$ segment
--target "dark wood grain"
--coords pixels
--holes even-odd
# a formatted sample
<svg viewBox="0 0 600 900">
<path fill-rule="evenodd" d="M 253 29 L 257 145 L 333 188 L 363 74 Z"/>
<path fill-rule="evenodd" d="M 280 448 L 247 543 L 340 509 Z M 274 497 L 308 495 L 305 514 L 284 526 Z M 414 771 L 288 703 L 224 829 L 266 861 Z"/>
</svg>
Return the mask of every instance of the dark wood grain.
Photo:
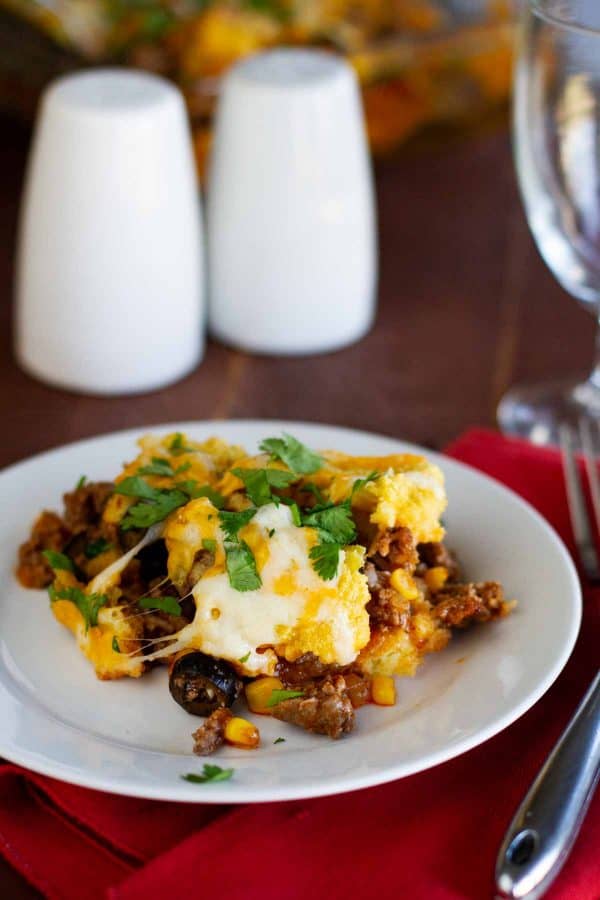
<svg viewBox="0 0 600 900">
<path fill-rule="evenodd" d="M 0 149 L 0 414 L 4 433 L 0 446 L 0 467 L 30 454 L 67 441 L 123 427 L 140 427 L 171 420 L 216 417 L 280 417 L 328 422 L 378 431 L 439 447 L 472 423 L 494 425 L 497 399 L 514 380 L 535 379 L 585 373 L 591 362 L 594 320 L 560 289 L 540 260 L 526 226 L 517 193 L 506 131 L 498 130 L 452 143 L 409 151 L 378 166 L 377 183 L 379 205 L 381 268 L 378 317 L 372 332 L 357 346 L 326 356 L 298 359 L 254 357 L 211 343 L 202 366 L 185 380 L 156 394 L 121 399 L 89 398 L 48 388 L 22 373 L 11 358 L 10 305 L 16 217 L 28 140 L 27 132 L 5 121 Z M 0 896 L 21 900 L 37 895 L 0 863 Z"/>
</svg>

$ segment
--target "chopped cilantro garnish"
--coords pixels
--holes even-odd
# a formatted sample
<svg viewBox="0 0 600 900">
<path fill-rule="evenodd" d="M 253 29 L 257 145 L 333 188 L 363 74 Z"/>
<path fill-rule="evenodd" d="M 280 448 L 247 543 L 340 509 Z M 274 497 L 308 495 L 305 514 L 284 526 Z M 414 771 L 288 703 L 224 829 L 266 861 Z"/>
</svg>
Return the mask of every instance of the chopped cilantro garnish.
<svg viewBox="0 0 600 900">
<path fill-rule="evenodd" d="M 256 567 L 256 562 L 251 550 L 247 543 L 243 541 L 231 542 L 225 542 L 226 567 L 230 583 L 233 588 L 241 592 L 256 590 L 261 587 L 262 581 Z"/>
<path fill-rule="evenodd" d="M 278 744 L 282 742 L 285 742 L 286 739 L 282 737 L 277 737 L 273 742 L 273 744 Z"/>
<path fill-rule="evenodd" d="M 151 463 L 138 469 L 138 475 L 152 476 L 172 477 L 175 473 L 171 464 L 167 459 L 160 457 L 152 457 Z"/>
<path fill-rule="evenodd" d="M 196 448 L 184 444 L 184 434 L 177 432 L 173 438 L 169 446 L 169 450 L 171 454 L 176 456 L 191 452 L 196 452 Z"/>
<path fill-rule="evenodd" d="M 173 477 L 183 473 L 191 467 L 191 463 L 189 461 L 181 465 L 174 469 L 169 460 L 161 457 L 152 457 L 151 463 L 138 469 L 138 474 L 148 476 Z"/>
<path fill-rule="evenodd" d="M 341 547 L 339 543 L 322 541 L 322 542 L 311 548 L 309 555 L 315 570 L 323 580 L 332 580 L 337 574 L 339 563 L 339 555 Z"/>
<path fill-rule="evenodd" d="M 112 641 L 112 650 L 117 653 L 121 653 L 118 641 L 116 637 L 117 636 L 113 636 Z"/>
<path fill-rule="evenodd" d="M 176 490 L 163 492 L 154 502 L 141 502 L 129 508 L 128 513 L 122 521 L 121 526 L 122 530 L 137 529 L 146 529 L 157 523 L 162 521 L 175 510 L 187 502 L 186 495 Z"/>
<path fill-rule="evenodd" d="M 276 529 L 274 528 L 272 528 L 268 530 L 268 535 L 271 539 L 276 532 Z"/>
<path fill-rule="evenodd" d="M 272 458 L 278 459 L 288 466 L 289 470 L 297 475 L 304 474 L 310 474 L 318 470 L 322 464 L 322 459 L 291 435 L 285 434 L 282 438 L 268 438 L 260 444 L 260 449 L 270 454 Z"/>
<path fill-rule="evenodd" d="M 356 528 L 353 518 L 350 504 L 348 500 L 338 505 L 331 504 L 315 507 L 303 515 L 303 524 L 318 529 L 322 539 L 330 543 L 338 543 L 342 545 L 349 543 L 356 538 Z"/>
<path fill-rule="evenodd" d="M 351 496 L 351 500 L 354 496 L 354 495 L 368 484 L 376 480 L 380 477 L 381 473 L 373 470 L 370 474 L 363 478 L 357 479 L 354 483 L 352 487 Z"/>
<path fill-rule="evenodd" d="M 70 558 L 64 554 L 53 550 L 43 550 L 42 554 L 53 570 L 57 571 L 60 570 L 74 571 L 74 567 Z"/>
<path fill-rule="evenodd" d="M 168 613 L 172 615 L 181 616 L 182 612 L 181 607 L 176 598 L 169 596 L 163 597 L 146 597 L 142 598 L 137 601 L 139 606 L 145 609 L 159 610 Z"/>
<path fill-rule="evenodd" d="M 77 607 L 84 619 L 85 623 L 85 631 L 88 632 L 90 626 L 96 626 L 98 623 L 98 615 L 100 608 L 107 603 L 107 596 L 98 594 L 87 594 L 78 587 L 69 587 L 55 590 L 50 600 L 67 600 L 73 603 Z"/>
<path fill-rule="evenodd" d="M 115 493 L 130 497 L 138 498 L 142 501 L 130 507 L 120 526 L 124 531 L 133 528 L 147 528 L 163 520 L 174 510 L 188 502 L 188 497 L 184 492 L 176 488 L 167 490 L 154 488 L 140 476 L 130 476 L 118 484 L 115 489 Z"/>
<path fill-rule="evenodd" d="M 230 780 L 234 772 L 234 768 L 228 769 L 224 769 L 216 765 L 204 764 L 202 774 L 190 773 L 181 776 L 182 779 L 195 784 L 200 784 Z"/>
<path fill-rule="evenodd" d="M 251 654 L 251 651 L 248 651 L 244 656 L 238 659 L 238 662 L 243 664 L 248 661 L 249 658 Z"/>
<path fill-rule="evenodd" d="M 192 499 L 197 499 L 201 497 L 206 497 L 217 509 L 221 509 L 224 505 L 225 501 L 224 497 L 209 485 L 203 485 L 199 486 L 198 482 L 194 480 L 185 480 L 187 481 L 176 482 L 175 487 L 187 494 Z"/>
<path fill-rule="evenodd" d="M 256 508 L 251 508 L 238 512 L 221 511 L 219 515 L 221 526 L 227 537 L 231 542 L 237 540 L 238 533 L 243 527 L 247 525 L 257 512 Z"/>
<path fill-rule="evenodd" d="M 304 696 L 304 691 L 300 690 L 294 690 L 274 689 L 266 705 L 269 708 L 274 706 L 283 701 Z"/>
<path fill-rule="evenodd" d="M 249 469 L 235 468 L 231 471 L 243 482 L 249 498 L 256 506 L 265 505 L 274 501 L 272 488 L 279 489 L 288 487 L 297 478 L 293 473 L 277 469 Z"/>
<path fill-rule="evenodd" d="M 302 520 L 302 515 L 300 509 L 295 501 L 293 501 L 288 498 L 282 498 L 282 502 L 283 502 L 289 507 L 292 519 L 293 524 L 298 527 L 301 527 L 303 523 Z"/>
<path fill-rule="evenodd" d="M 216 540 L 212 539 L 202 539 L 202 545 L 203 549 L 213 553 L 217 550 L 217 544 Z"/>
<path fill-rule="evenodd" d="M 99 538 L 98 540 L 89 542 L 84 549 L 84 553 L 87 559 L 93 559 L 112 548 L 112 544 L 103 538 Z"/>
<path fill-rule="evenodd" d="M 78 490 L 84 486 L 86 484 L 87 478 L 85 475 L 81 475 L 76 484 L 75 489 Z"/>
<path fill-rule="evenodd" d="M 115 493 L 129 497 L 153 500 L 157 498 L 160 494 L 160 490 L 152 486 L 144 479 L 136 475 L 127 477 L 115 486 Z"/>
</svg>

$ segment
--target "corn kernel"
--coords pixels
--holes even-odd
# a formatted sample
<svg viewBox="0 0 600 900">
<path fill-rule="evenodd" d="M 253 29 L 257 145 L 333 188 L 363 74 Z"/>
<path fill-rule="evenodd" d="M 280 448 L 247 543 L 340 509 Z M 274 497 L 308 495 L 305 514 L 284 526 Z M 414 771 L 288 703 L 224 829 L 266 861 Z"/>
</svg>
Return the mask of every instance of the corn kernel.
<svg viewBox="0 0 600 900">
<path fill-rule="evenodd" d="M 224 737 L 226 742 L 242 749 L 253 749 L 259 746 L 260 740 L 260 736 L 258 728 L 252 723 L 240 717 L 232 717 L 227 721 L 224 732 Z"/>
<path fill-rule="evenodd" d="M 390 579 L 391 586 L 395 590 L 403 597 L 407 600 L 415 600 L 419 595 L 418 589 L 414 580 L 410 574 L 403 569 L 399 568 L 392 572 Z"/>
<path fill-rule="evenodd" d="M 427 586 L 432 592 L 440 591 L 444 586 L 448 578 L 448 570 L 442 566 L 437 566 L 429 569 L 425 572 L 424 579 Z"/>
<path fill-rule="evenodd" d="M 271 714 L 271 710 L 268 706 L 268 702 L 272 695 L 273 690 L 282 690 L 284 686 L 280 679 L 275 677 L 261 677 L 247 684 L 245 690 L 246 698 L 248 706 L 252 712 L 262 714 Z"/>
<path fill-rule="evenodd" d="M 392 676 L 382 675 L 374 675 L 371 682 L 371 691 L 373 702 L 379 705 L 388 706 L 394 706 L 396 699 L 395 683 Z"/>
</svg>

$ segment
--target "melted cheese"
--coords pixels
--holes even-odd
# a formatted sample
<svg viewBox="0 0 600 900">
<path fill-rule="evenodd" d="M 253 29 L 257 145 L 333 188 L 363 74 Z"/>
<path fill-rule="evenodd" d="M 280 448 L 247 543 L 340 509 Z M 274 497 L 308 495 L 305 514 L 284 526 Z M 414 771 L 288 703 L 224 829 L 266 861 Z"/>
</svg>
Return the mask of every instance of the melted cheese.
<svg viewBox="0 0 600 900">
<path fill-rule="evenodd" d="M 124 676 L 139 677 L 144 673 L 144 660 L 138 655 L 141 630 L 139 617 L 126 615 L 122 607 L 104 607 L 98 611 L 98 626 L 92 626 L 86 631 L 84 618 L 75 604 L 68 600 L 55 600 L 51 605 L 55 618 L 72 632 L 82 653 L 93 663 L 97 676 L 101 679 L 116 679 Z M 118 641 L 119 652 L 115 651 L 112 644 L 114 639 Z"/>
<path fill-rule="evenodd" d="M 147 545 L 163 536 L 168 550 L 168 577 L 180 588 L 196 578 L 192 593 L 197 608 L 192 622 L 177 633 L 159 640 L 160 649 L 141 657 L 139 649 L 143 631 L 141 616 L 115 604 L 99 610 L 98 625 L 86 631 L 83 617 L 73 602 L 56 600 L 52 606 L 55 617 L 74 633 L 81 650 L 93 663 L 100 678 L 142 675 L 146 662 L 166 656 L 193 646 L 212 656 L 229 660 L 243 675 L 273 674 L 279 655 L 292 661 L 304 653 L 314 653 L 325 663 L 346 665 L 360 656 L 359 663 L 368 671 L 406 671 L 411 668 L 401 634 L 370 635 L 369 618 L 365 608 L 370 596 L 363 572 L 364 549 L 350 546 L 341 551 L 337 573 L 330 582 L 319 578 L 308 555 L 318 538 L 314 529 L 294 527 L 288 506 L 271 504 L 261 507 L 239 535 L 252 551 L 262 583 L 256 591 L 240 592 L 231 586 L 226 569 L 225 536 L 220 526 L 219 512 L 207 498 L 196 499 L 175 511 L 165 522 L 152 527 L 135 547 L 101 571 L 84 590 L 108 595 L 112 604 L 118 603 L 120 578 L 128 563 Z M 381 457 L 354 457 L 329 450 L 323 453 L 324 467 L 304 480 L 314 482 L 335 504 L 351 496 L 354 509 L 366 513 L 372 525 L 382 530 L 406 525 L 417 542 L 440 540 L 444 534 L 439 520 L 447 503 L 442 472 L 422 457 L 409 454 Z M 158 456 L 169 461 L 173 467 L 186 466 L 183 478 L 211 484 L 228 497 L 230 510 L 246 506 L 241 480 L 227 470 L 232 466 L 259 468 L 267 465 L 284 468 L 264 454 L 251 457 L 215 438 L 199 445 L 182 435 L 182 444 L 193 449 L 174 456 L 169 450 L 175 434 L 160 438 L 146 436 L 139 441 L 141 453 L 117 478 L 118 482 Z M 114 494 L 105 508 L 105 520 L 118 523 L 133 500 Z M 353 494 L 353 483 L 375 471 L 381 476 Z M 173 487 L 173 478 L 146 476 L 155 487 Z M 70 573 L 60 573 L 63 580 L 74 578 Z M 112 647 L 116 637 L 121 653 Z"/>
<path fill-rule="evenodd" d="M 143 476 L 154 488 L 172 488 L 178 479 L 195 480 L 201 485 L 207 484 L 213 485 L 219 480 L 226 469 L 235 464 L 236 460 L 245 454 L 241 448 L 229 445 L 215 437 L 201 443 L 191 440 L 185 435 L 181 435 L 182 451 L 174 453 L 170 450 L 177 433 L 173 433 L 160 437 L 146 434 L 137 441 L 141 451 L 133 461 L 125 465 L 122 471 L 115 480 L 117 484 L 129 476 L 137 474 L 140 468 L 151 464 L 153 458 L 160 458 L 170 463 L 174 471 L 183 467 L 182 472 L 176 477 L 155 475 Z M 103 514 L 104 521 L 111 523 L 118 523 L 135 500 L 115 493 L 109 500 Z"/>
<path fill-rule="evenodd" d="M 365 609 L 369 596 L 365 576 L 359 571 L 363 560 L 363 548 L 351 547 L 341 552 L 338 572 L 332 581 L 323 581 L 315 571 L 309 558 L 309 552 L 316 539 L 314 529 L 294 527 L 288 506 L 270 504 L 260 508 L 250 523 L 240 534 L 253 549 L 262 581 L 261 587 L 253 591 L 241 592 L 232 587 L 225 571 L 208 571 L 200 578 L 192 591 L 196 606 L 194 621 L 178 633 L 176 646 L 168 651 L 185 647 L 195 647 L 210 655 L 228 660 L 247 675 L 273 674 L 278 655 L 293 659 L 306 652 L 313 652 L 326 663 L 349 664 L 369 640 L 369 619 Z M 194 542 L 197 546 L 207 509 L 197 508 Z M 224 535 L 218 528 L 218 546 L 222 545 Z M 180 553 L 174 545 L 172 552 Z"/>
<path fill-rule="evenodd" d="M 417 543 L 442 540 L 444 532 L 440 519 L 447 505 L 443 474 L 439 468 L 421 456 L 410 454 L 401 454 L 382 457 L 355 457 L 328 450 L 322 454 L 326 465 L 307 480 L 312 480 L 327 493 L 333 502 L 338 503 L 351 495 L 354 482 L 374 472 L 380 473 L 380 477 L 368 483 L 353 496 L 353 507 L 369 513 L 370 522 L 383 530 L 403 526 L 410 529 Z"/>
<path fill-rule="evenodd" d="M 440 519 L 447 505 L 443 474 L 439 468 L 423 457 L 415 454 L 400 454 L 378 457 L 351 456 L 335 451 L 324 451 L 321 455 L 325 463 L 320 470 L 303 478 L 300 483 L 311 482 L 317 485 L 332 502 L 338 503 L 351 496 L 354 483 L 376 471 L 381 476 L 355 493 L 352 502 L 354 508 L 367 512 L 371 523 L 381 530 L 397 528 L 403 526 L 412 530 L 416 543 L 443 540 L 444 532 Z M 230 472 L 226 472 L 218 484 L 219 492 L 230 497 L 243 487 L 242 481 Z M 280 464 L 271 462 L 267 453 L 237 460 L 236 466 L 240 468 L 262 468 L 268 465 L 283 468 Z"/>
<path fill-rule="evenodd" d="M 168 576 L 175 585 L 183 584 L 192 568 L 197 553 L 204 549 L 204 541 L 214 541 L 216 545 L 214 564 L 210 574 L 225 571 L 225 555 L 222 542 L 216 539 L 222 535 L 219 525 L 219 512 L 207 498 L 198 498 L 180 508 L 168 518 L 164 532 L 164 536 L 168 552 Z"/>
</svg>

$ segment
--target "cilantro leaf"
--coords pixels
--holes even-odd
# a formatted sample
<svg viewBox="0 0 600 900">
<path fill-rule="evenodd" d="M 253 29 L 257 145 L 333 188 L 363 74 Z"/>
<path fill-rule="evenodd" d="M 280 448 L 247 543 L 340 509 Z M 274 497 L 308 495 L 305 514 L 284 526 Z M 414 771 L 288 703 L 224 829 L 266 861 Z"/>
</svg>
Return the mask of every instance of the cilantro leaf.
<svg viewBox="0 0 600 900">
<path fill-rule="evenodd" d="M 266 705 L 269 708 L 277 705 L 277 704 L 286 700 L 304 696 L 304 691 L 300 690 L 290 690 L 274 689 L 271 693 L 271 695 Z"/>
<path fill-rule="evenodd" d="M 166 596 L 164 597 L 146 597 L 142 598 L 137 601 L 139 606 L 145 609 L 158 610 L 168 613 L 172 615 L 181 616 L 182 612 L 180 604 L 175 597 Z"/>
<path fill-rule="evenodd" d="M 376 480 L 380 477 L 381 473 L 373 470 L 370 474 L 363 478 L 358 479 L 354 482 L 352 487 L 350 499 L 352 500 L 357 492 L 364 488 L 368 484 Z"/>
<path fill-rule="evenodd" d="M 231 471 L 243 482 L 250 500 L 258 507 L 273 502 L 274 499 L 271 488 L 281 489 L 289 486 L 297 477 L 292 473 L 277 469 L 251 469 L 235 468 Z"/>
<path fill-rule="evenodd" d="M 52 600 L 68 600 L 73 603 L 77 607 L 84 619 L 85 623 L 85 632 L 88 632 L 90 626 L 96 626 L 98 623 L 98 615 L 100 608 L 106 604 L 108 599 L 105 595 L 97 594 L 87 594 L 78 587 L 69 587 L 53 591 Z"/>
<path fill-rule="evenodd" d="M 282 737 L 277 737 L 273 742 L 273 744 L 278 744 L 282 742 L 285 742 L 286 739 Z"/>
<path fill-rule="evenodd" d="M 202 545 L 203 549 L 213 553 L 217 550 L 217 544 L 216 540 L 212 539 L 202 539 Z"/>
<path fill-rule="evenodd" d="M 175 487 L 188 495 L 192 499 L 197 499 L 201 497 L 206 497 L 217 509 L 221 509 L 225 503 L 225 498 L 218 492 L 209 485 L 198 486 L 198 482 L 194 480 L 185 480 L 187 481 L 176 482 Z"/>
<path fill-rule="evenodd" d="M 99 538 L 98 540 L 89 542 L 84 549 L 84 554 L 87 559 L 93 559 L 112 548 L 112 544 L 103 538 Z"/>
<path fill-rule="evenodd" d="M 337 574 L 339 563 L 339 555 L 341 547 L 339 543 L 323 541 L 311 548 L 309 555 L 315 570 L 323 580 L 332 580 Z"/>
<path fill-rule="evenodd" d="M 233 588 L 241 592 L 256 590 L 261 587 L 262 581 L 256 567 L 256 561 L 249 546 L 243 541 L 225 543 L 226 567 L 230 583 Z"/>
<path fill-rule="evenodd" d="M 121 653 L 118 641 L 115 635 L 114 637 L 113 635 L 111 647 L 112 645 L 112 650 L 117 653 Z"/>
<path fill-rule="evenodd" d="M 321 539 L 330 543 L 347 544 L 354 540 L 357 534 L 349 501 L 337 505 L 331 504 L 316 507 L 304 514 L 302 524 L 319 529 Z"/>
<path fill-rule="evenodd" d="M 316 454 L 292 436 L 284 433 L 283 438 L 267 438 L 260 445 L 261 450 L 268 453 L 274 458 L 281 460 L 294 474 L 310 474 L 318 470 L 322 465 L 322 458 Z"/>
<path fill-rule="evenodd" d="M 144 529 L 162 521 L 176 509 L 188 502 L 186 496 L 177 490 L 164 492 L 158 500 L 150 503 L 142 502 L 130 507 L 127 514 L 121 523 L 122 530 L 137 529 Z"/>
<path fill-rule="evenodd" d="M 234 768 L 228 769 L 224 769 L 216 765 L 204 764 L 202 774 L 188 773 L 181 776 L 182 779 L 195 784 L 199 784 L 225 781 L 231 779 L 234 772 Z"/>
<path fill-rule="evenodd" d="M 45 550 L 41 553 L 54 571 L 64 570 L 74 572 L 74 567 L 70 558 L 64 554 L 53 550 Z"/>
<path fill-rule="evenodd" d="M 87 477 L 83 474 L 78 480 L 75 487 L 75 490 L 79 490 L 81 488 L 85 485 L 87 481 Z"/>
<path fill-rule="evenodd" d="M 138 475 L 169 477 L 173 477 L 175 473 L 171 464 L 167 459 L 160 457 L 152 457 L 151 463 L 138 469 Z"/>
<path fill-rule="evenodd" d="M 137 475 L 127 477 L 115 486 L 115 493 L 129 497 L 151 500 L 157 499 L 160 495 L 160 490 L 151 486 L 147 481 Z"/>
<path fill-rule="evenodd" d="M 248 651 L 244 656 L 238 659 L 238 662 L 243 664 L 243 663 L 247 662 L 251 654 L 251 651 Z"/>
<path fill-rule="evenodd" d="M 302 515 L 299 507 L 297 503 L 289 498 L 281 498 L 282 502 L 289 507 L 292 519 L 293 524 L 298 527 L 301 527 L 303 523 L 302 520 Z"/>
<path fill-rule="evenodd" d="M 151 486 L 142 478 L 138 476 L 130 476 L 118 484 L 115 489 L 115 493 L 130 497 L 138 498 L 143 501 L 130 507 L 120 526 L 124 531 L 133 528 L 146 528 L 163 520 L 173 511 L 188 502 L 188 498 L 186 494 L 176 488 L 172 489 L 158 489 Z"/>
<path fill-rule="evenodd" d="M 256 508 L 250 508 L 239 512 L 221 511 L 219 515 L 221 527 L 230 541 L 237 541 L 238 532 L 246 525 L 247 525 L 257 512 Z"/>
<path fill-rule="evenodd" d="M 173 438 L 169 446 L 169 450 L 171 454 L 176 456 L 191 452 L 196 452 L 196 448 L 190 446 L 186 446 L 184 442 L 184 434 L 177 432 Z"/>
</svg>

